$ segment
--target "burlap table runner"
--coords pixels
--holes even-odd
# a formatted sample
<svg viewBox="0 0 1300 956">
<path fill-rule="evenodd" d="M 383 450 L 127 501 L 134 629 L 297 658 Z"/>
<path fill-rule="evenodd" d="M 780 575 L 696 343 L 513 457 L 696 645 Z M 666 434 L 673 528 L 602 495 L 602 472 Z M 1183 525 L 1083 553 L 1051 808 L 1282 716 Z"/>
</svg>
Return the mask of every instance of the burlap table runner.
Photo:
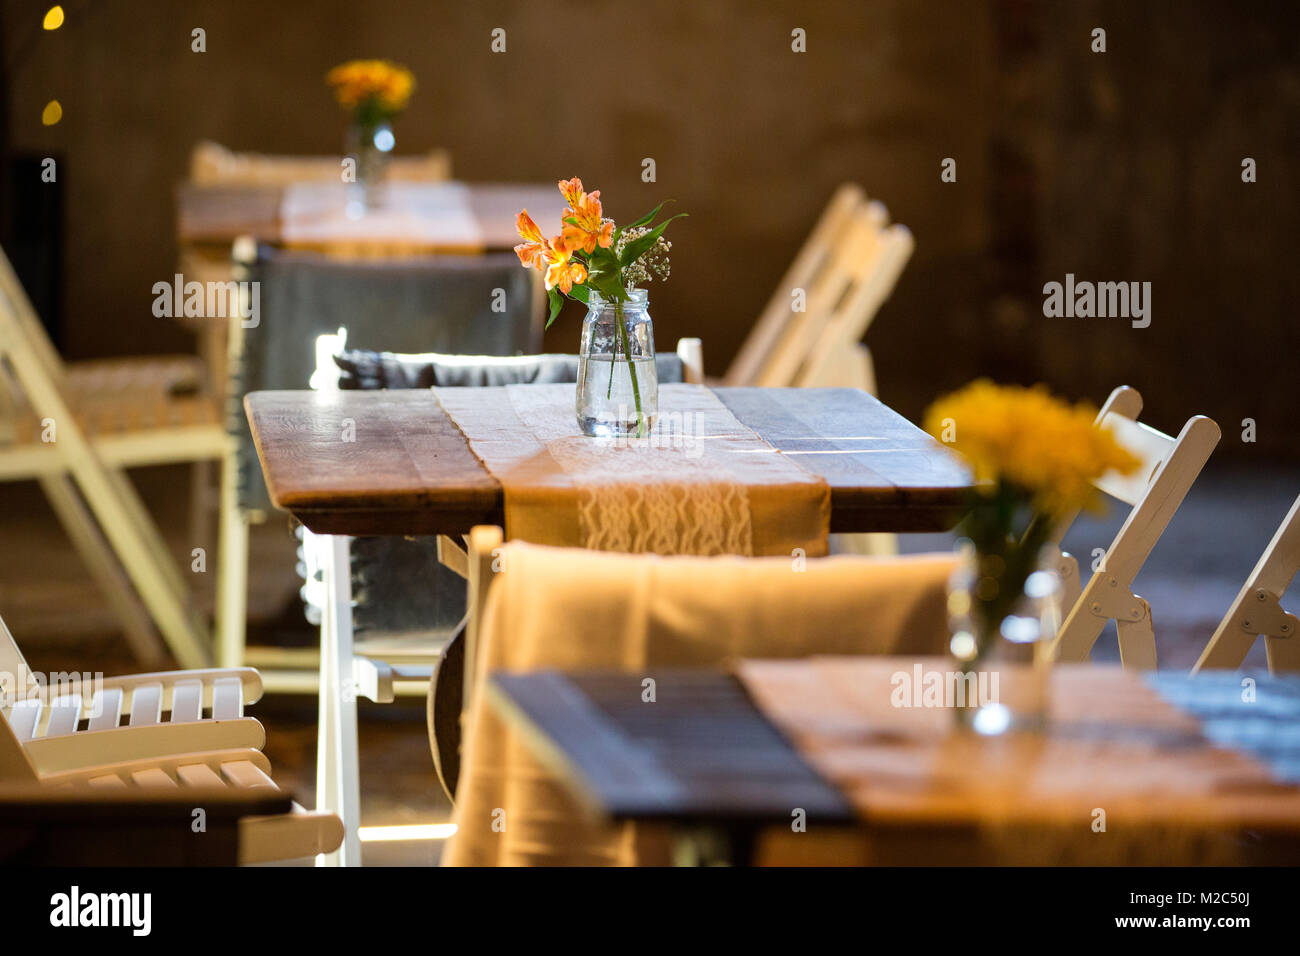
<svg viewBox="0 0 1300 956">
<path fill-rule="evenodd" d="M 824 480 L 800 467 L 740 422 L 708 387 L 670 383 L 659 388 L 659 422 L 648 439 L 618 441 L 582 436 L 576 423 L 574 385 L 558 384 L 432 390 L 475 454 L 504 487 L 507 537 L 536 543 L 635 553 L 688 554 L 790 555 L 798 548 L 810 557 L 827 553 L 831 490 Z"/>
<path fill-rule="evenodd" d="M 793 741 L 800 754 L 848 796 L 882 846 L 890 833 L 906 834 L 913 847 L 925 845 L 918 834 L 940 835 L 952 853 L 964 839 L 973 858 L 947 862 L 1056 864 L 1067 863 L 1237 863 L 1242 849 L 1240 834 L 1248 829 L 1300 831 L 1300 789 L 1277 784 L 1267 767 L 1245 753 L 1215 747 L 1203 738 L 1199 721 L 1166 701 L 1133 673 L 1097 665 L 1061 665 L 1051 671 L 1051 729 L 1046 734 L 993 737 L 953 733 L 953 711 L 943 707 L 894 706 L 897 674 L 951 670 L 945 658 L 826 658 L 800 661 L 743 661 L 736 670 L 760 710 Z"/>
</svg>

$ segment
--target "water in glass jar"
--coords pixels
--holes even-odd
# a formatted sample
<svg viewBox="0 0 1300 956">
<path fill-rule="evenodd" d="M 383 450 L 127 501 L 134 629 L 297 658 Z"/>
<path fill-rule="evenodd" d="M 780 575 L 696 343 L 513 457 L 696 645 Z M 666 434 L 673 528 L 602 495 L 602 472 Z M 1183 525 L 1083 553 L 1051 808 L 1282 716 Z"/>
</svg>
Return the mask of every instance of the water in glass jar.
<svg viewBox="0 0 1300 956">
<path fill-rule="evenodd" d="M 577 413 L 581 429 L 587 436 L 602 437 L 637 436 L 637 404 L 627 357 L 620 354 L 612 357 L 609 353 L 595 353 L 587 356 L 580 370 L 580 379 L 577 386 Z M 648 435 L 657 411 L 657 372 L 654 358 L 637 356 L 632 361 L 644 417 L 644 434 Z"/>
</svg>

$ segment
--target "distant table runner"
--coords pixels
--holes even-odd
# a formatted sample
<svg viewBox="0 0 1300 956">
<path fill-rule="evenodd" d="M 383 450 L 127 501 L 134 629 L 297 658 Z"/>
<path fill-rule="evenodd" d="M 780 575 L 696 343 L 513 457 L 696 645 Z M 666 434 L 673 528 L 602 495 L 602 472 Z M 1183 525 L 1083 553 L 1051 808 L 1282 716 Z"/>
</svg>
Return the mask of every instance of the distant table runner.
<svg viewBox="0 0 1300 956">
<path fill-rule="evenodd" d="M 1203 843 L 1206 833 L 1233 834 L 1251 830 L 1297 833 L 1300 828 L 1300 789 L 1283 785 L 1272 769 L 1240 747 L 1216 748 L 1188 704 L 1208 693 L 1223 703 L 1223 686 L 1184 679 L 1151 684 L 1135 673 L 1097 665 L 1063 665 L 1051 669 L 1049 730 L 1045 734 L 992 737 L 952 733 L 953 713 L 948 707 L 913 706 L 920 697 L 899 696 L 899 688 L 915 685 L 917 675 L 952 670 L 947 659 L 859 658 L 816 658 L 805 661 L 743 661 L 737 672 L 758 708 L 793 742 L 798 752 L 848 797 L 860 819 L 879 825 L 937 824 L 975 827 L 993 844 L 1000 834 L 1036 833 L 1039 854 L 1087 854 L 1087 838 L 1095 832 L 1139 857 L 1145 844 L 1163 841 L 1160 849 L 1179 856 L 1195 843 L 1196 854 L 1212 854 L 1217 862 L 1234 862 L 1235 845 Z M 1300 718 L 1300 699 L 1291 700 L 1290 721 Z M 1156 688 L 1169 689 L 1177 707 Z M 1238 708 L 1237 725 L 1250 709 Z"/>
<path fill-rule="evenodd" d="M 288 193 L 299 187 L 268 185 L 221 185 L 201 186 L 190 183 L 180 186 L 177 193 L 178 214 L 177 231 L 181 244 L 212 244 L 226 247 L 236 238 L 249 234 L 261 242 L 286 243 L 284 212 Z M 505 184 L 453 182 L 438 184 L 394 183 L 390 183 L 389 207 L 406 197 L 405 185 L 449 186 L 464 191 L 463 200 L 474 222 L 481 250 L 509 250 L 519 241 L 515 229 L 515 218 L 520 209 L 527 207 L 536 222 L 557 225 L 566 203 L 554 184 Z M 424 244 L 411 247 L 424 252 L 459 251 L 461 247 Z M 347 245 L 364 245 L 344 237 Z M 341 192 L 341 188 L 328 183 L 326 187 Z M 301 202 L 295 199 L 290 206 L 299 208 Z M 435 207 L 423 206 L 425 214 Z M 322 234 L 322 241 L 335 242 Z"/>
<path fill-rule="evenodd" d="M 536 543 L 635 553 L 690 554 L 790 555 L 800 548 L 807 555 L 825 555 L 830 515 L 830 488 L 825 480 L 805 470 L 740 422 L 708 387 L 668 383 L 659 389 L 659 423 L 673 423 L 640 440 L 595 439 L 582 435 L 575 420 L 572 384 L 436 389 L 433 393 L 489 473 L 503 485 L 506 536 Z"/>
<path fill-rule="evenodd" d="M 375 208 L 357 210 L 349 205 L 352 195 L 348 186 L 340 183 L 309 183 L 293 184 L 285 189 L 280 210 L 282 240 L 288 245 L 318 247 L 341 243 L 392 243 L 421 247 L 473 250 L 484 248 L 483 232 L 470 204 L 468 187 L 461 183 L 392 182 L 385 185 L 383 202 Z"/>
</svg>

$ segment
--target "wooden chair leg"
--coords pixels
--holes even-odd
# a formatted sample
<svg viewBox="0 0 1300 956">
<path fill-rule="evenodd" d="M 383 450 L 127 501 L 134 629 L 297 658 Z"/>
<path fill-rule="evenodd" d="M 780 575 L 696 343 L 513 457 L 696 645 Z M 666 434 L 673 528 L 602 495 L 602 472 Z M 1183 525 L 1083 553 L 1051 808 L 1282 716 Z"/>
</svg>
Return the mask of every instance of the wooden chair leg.
<svg viewBox="0 0 1300 956">
<path fill-rule="evenodd" d="M 171 576 L 159 565 L 155 551 L 128 507 L 124 506 L 115 483 L 107 476 L 112 473 L 98 466 L 98 462 L 83 458 L 71 464 L 70 469 L 81 493 L 172 651 L 183 668 L 201 668 L 209 665 L 210 655 L 200 625 L 190 609 L 176 593 Z"/>
<path fill-rule="evenodd" d="M 1275 674 L 1300 672 L 1300 635 L 1293 635 L 1285 638 L 1267 637 L 1266 642 L 1267 659 L 1270 672 Z"/>
<path fill-rule="evenodd" d="M 1149 604 L 1142 599 L 1143 616 L 1137 621 L 1117 620 L 1118 640 L 1122 666 L 1126 669 L 1141 670 L 1157 670 L 1157 658 L 1152 617 Z"/>
<path fill-rule="evenodd" d="M 160 641 L 147 612 L 132 589 L 129 579 L 116 559 L 111 548 L 71 482 L 64 474 L 42 476 L 39 482 L 49 502 L 94 580 L 106 598 L 122 626 L 124 635 L 136 658 L 147 671 L 163 666 L 167 651 Z"/>
<path fill-rule="evenodd" d="M 1062 597 L 1061 608 L 1063 615 L 1068 615 L 1078 602 L 1081 594 L 1082 588 L 1078 563 L 1077 559 L 1073 555 L 1066 553 L 1062 553 L 1058 565 L 1058 573 L 1061 583 L 1061 593 Z"/>
<path fill-rule="evenodd" d="M 120 469 L 106 468 L 103 473 L 115 490 L 121 506 L 137 526 L 138 536 L 161 573 L 167 585 L 178 600 L 188 605 L 192 601 L 191 589 L 183 577 L 178 564 L 159 531 L 156 523 L 126 473 Z"/>
<path fill-rule="evenodd" d="M 1052 659 L 1063 662 L 1085 662 L 1089 660 L 1092 648 L 1105 626 L 1107 619 L 1092 613 L 1087 606 L 1089 596 L 1086 589 L 1084 594 L 1068 614 L 1053 645 Z"/>
<path fill-rule="evenodd" d="M 240 667 L 244 662 L 246 634 L 247 579 L 249 553 L 249 529 L 247 520 L 237 507 L 237 466 L 233 454 L 227 453 L 222 462 L 218 535 L 216 609 L 217 661 L 221 667 Z"/>
</svg>

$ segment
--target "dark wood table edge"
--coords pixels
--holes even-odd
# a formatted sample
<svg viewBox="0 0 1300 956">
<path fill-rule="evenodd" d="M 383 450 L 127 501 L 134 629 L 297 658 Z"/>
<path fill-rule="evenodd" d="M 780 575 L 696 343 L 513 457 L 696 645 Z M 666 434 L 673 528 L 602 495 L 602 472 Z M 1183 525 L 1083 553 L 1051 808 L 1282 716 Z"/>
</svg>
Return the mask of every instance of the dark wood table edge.
<svg viewBox="0 0 1300 956">
<path fill-rule="evenodd" d="M 680 796 L 681 787 L 673 782 L 664 787 L 658 778 L 646 781 L 653 787 L 649 794 L 631 793 L 610 799 L 610 791 L 594 779 L 596 767 L 576 764 L 563 740 L 558 740 L 536 720 L 537 704 L 564 706 L 575 738 L 593 744 L 610 760 L 622 765 L 632 780 L 645 781 L 640 765 L 628 760 L 628 754 L 641 750 L 621 735 L 611 733 L 608 724 L 590 723 L 587 719 L 595 709 L 564 672 L 549 670 L 524 673 L 490 673 L 485 683 L 491 704 L 509 725 L 522 732 L 527 744 L 544 764 L 560 771 L 560 776 L 577 800 L 600 816 L 617 821 L 635 821 L 686 825 L 716 825 L 762 827 L 790 825 L 790 808 L 782 802 L 767 810 L 721 809 L 711 805 L 688 806 L 685 810 L 669 805 L 666 795 Z M 736 675 L 719 670 L 707 672 L 709 677 L 741 691 L 750 708 L 748 716 L 772 732 L 792 764 L 801 767 L 808 782 L 820 787 L 822 803 L 806 808 L 808 822 L 824 826 L 850 827 L 862 822 L 845 795 L 805 760 L 784 734 L 760 711 Z M 675 672 L 698 680 L 700 672 L 687 669 L 651 669 L 660 683 L 671 680 Z M 607 673 L 600 676 L 617 676 L 639 681 L 639 675 Z M 587 790 L 573 785 L 580 780 Z"/>
</svg>

